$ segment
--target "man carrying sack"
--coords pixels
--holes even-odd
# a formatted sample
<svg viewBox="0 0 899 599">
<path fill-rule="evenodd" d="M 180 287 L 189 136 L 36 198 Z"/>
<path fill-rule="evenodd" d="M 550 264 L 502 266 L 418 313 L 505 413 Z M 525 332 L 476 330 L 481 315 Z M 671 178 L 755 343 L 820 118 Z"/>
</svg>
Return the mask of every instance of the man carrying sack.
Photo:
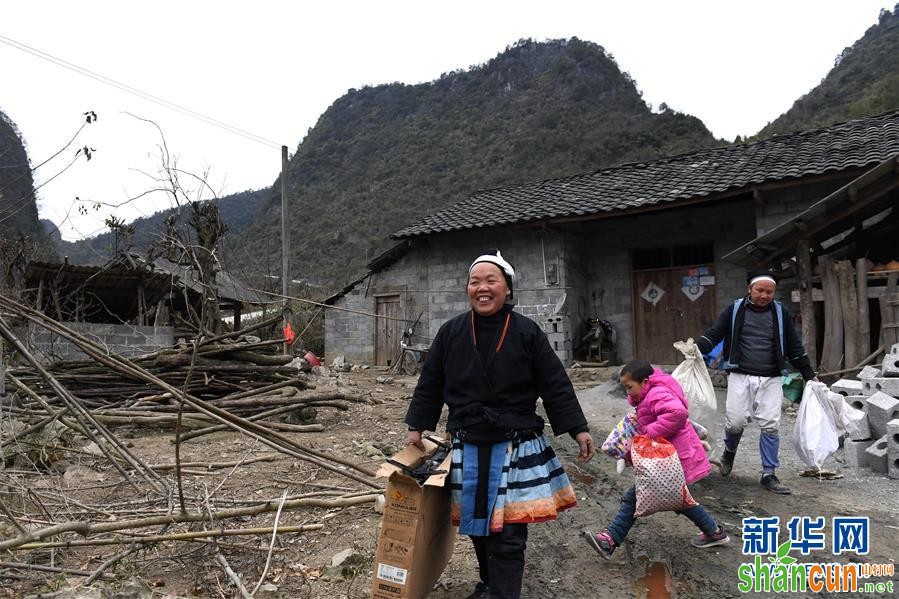
<svg viewBox="0 0 899 599">
<path fill-rule="evenodd" d="M 773 493 L 790 494 L 790 489 L 775 476 L 775 470 L 779 465 L 779 427 L 783 395 L 780 377 L 788 372 L 788 363 L 800 371 L 806 382 L 815 377 L 810 361 L 794 328 L 790 314 L 774 297 L 777 285 L 777 277 L 771 272 L 756 272 L 747 277 L 748 289 L 747 296 L 737 300 L 723 311 L 713 326 L 696 340 L 702 354 L 708 354 L 720 341 L 724 341 L 721 367 L 729 373 L 727 391 L 724 448 L 719 469 L 723 477 L 730 474 L 744 428 L 753 418 L 757 420 L 761 429 L 759 447 L 763 469 L 760 484 Z"/>
</svg>

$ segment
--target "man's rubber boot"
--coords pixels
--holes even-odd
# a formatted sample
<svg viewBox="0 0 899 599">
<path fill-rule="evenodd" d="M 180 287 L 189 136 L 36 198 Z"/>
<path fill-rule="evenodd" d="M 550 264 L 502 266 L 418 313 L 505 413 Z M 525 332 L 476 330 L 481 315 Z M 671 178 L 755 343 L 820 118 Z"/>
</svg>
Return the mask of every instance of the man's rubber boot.
<svg viewBox="0 0 899 599">
<path fill-rule="evenodd" d="M 721 456 L 719 468 L 720 474 L 724 477 L 729 476 L 732 470 L 736 453 L 725 448 Z"/>
</svg>

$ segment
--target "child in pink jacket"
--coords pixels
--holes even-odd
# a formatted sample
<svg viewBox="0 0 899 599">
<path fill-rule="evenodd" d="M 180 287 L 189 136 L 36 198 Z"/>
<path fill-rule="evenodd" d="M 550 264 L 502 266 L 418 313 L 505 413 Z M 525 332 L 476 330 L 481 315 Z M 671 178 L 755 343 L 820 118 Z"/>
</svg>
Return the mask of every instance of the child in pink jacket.
<svg viewBox="0 0 899 599">
<path fill-rule="evenodd" d="M 690 484 L 704 478 L 710 471 L 711 467 L 701 442 L 688 418 L 688 405 L 681 387 L 673 377 L 653 367 L 648 361 L 638 359 L 627 364 L 621 371 L 620 380 L 627 390 L 629 403 L 636 408 L 637 432 L 650 437 L 667 439 L 676 448 L 685 475 L 686 483 Z M 584 536 L 591 546 L 605 559 L 609 559 L 614 551 L 624 540 L 635 521 L 636 499 L 636 488 L 632 485 L 624 494 L 618 512 L 606 529 L 598 533 L 584 530 Z M 701 530 L 701 534 L 690 542 L 693 546 L 703 548 L 727 544 L 730 539 L 713 518 L 700 504 L 677 513 L 687 516 Z"/>
</svg>

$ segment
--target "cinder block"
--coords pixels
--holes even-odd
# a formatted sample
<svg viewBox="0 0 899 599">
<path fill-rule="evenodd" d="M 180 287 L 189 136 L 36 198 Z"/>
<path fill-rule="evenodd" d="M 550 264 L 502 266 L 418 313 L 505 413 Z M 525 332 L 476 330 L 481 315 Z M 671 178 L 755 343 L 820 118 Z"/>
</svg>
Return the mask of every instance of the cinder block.
<svg viewBox="0 0 899 599">
<path fill-rule="evenodd" d="M 863 385 L 861 381 L 848 379 L 841 379 L 829 387 L 833 393 L 838 393 L 844 396 L 856 395 L 861 394 Z"/>
<path fill-rule="evenodd" d="M 877 377 L 864 380 L 863 385 L 862 393 L 866 395 L 873 395 L 878 392 L 882 392 L 893 397 L 899 397 L 899 377 Z"/>
<path fill-rule="evenodd" d="M 873 471 L 888 474 L 888 443 L 886 435 L 873 442 L 865 451 L 867 464 Z"/>
<path fill-rule="evenodd" d="M 890 353 L 894 355 L 899 355 L 899 343 L 895 344 L 893 344 L 891 348 Z"/>
<path fill-rule="evenodd" d="M 873 441 L 869 439 L 865 440 L 857 440 L 845 439 L 843 447 L 844 455 L 844 459 L 846 467 L 857 470 L 867 466 L 867 456 L 866 451 L 868 447 L 872 445 Z"/>
<path fill-rule="evenodd" d="M 899 479 L 899 419 L 894 419 L 887 423 L 887 442 L 888 476 L 892 479 Z"/>
<path fill-rule="evenodd" d="M 895 419 L 887 422 L 887 434 L 889 450 L 891 454 L 897 454 L 893 457 L 899 457 L 899 419 Z"/>
<path fill-rule="evenodd" d="M 885 356 L 882 365 L 882 377 L 899 377 L 899 354 L 890 353 Z"/>
<path fill-rule="evenodd" d="M 899 479 L 899 454 L 894 453 L 890 453 L 888 456 L 888 469 L 887 473 L 889 478 L 894 479 Z"/>
<path fill-rule="evenodd" d="M 887 423 L 895 419 L 899 418 L 899 400 L 882 392 L 878 392 L 868 398 L 867 410 L 868 420 L 872 435 L 876 438 L 886 434 L 887 430 Z"/>
<path fill-rule="evenodd" d="M 867 379 L 879 377 L 881 376 L 881 371 L 877 368 L 873 366 L 865 366 L 860 372 L 857 378 L 863 381 Z"/>
<path fill-rule="evenodd" d="M 849 439 L 856 440 L 866 440 L 872 437 L 869 420 L 865 417 L 860 420 L 856 429 L 848 434 Z"/>
<path fill-rule="evenodd" d="M 845 398 L 845 400 L 850 406 L 856 409 L 862 410 L 867 413 L 867 405 L 869 396 L 863 395 L 851 395 Z"/>
</svg>

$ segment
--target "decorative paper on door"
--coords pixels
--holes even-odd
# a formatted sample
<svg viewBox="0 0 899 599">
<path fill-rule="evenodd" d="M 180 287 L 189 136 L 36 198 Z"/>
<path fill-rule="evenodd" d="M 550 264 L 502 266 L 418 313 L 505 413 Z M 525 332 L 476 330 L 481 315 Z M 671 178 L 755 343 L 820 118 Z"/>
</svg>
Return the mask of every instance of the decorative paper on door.
<svg viewBox="0 0 899 599">
<path fill-rule="evenodd" d="M 704 294 L 705 287 L 698 285 L 685 286 L 681 288 L 682 291 L 687 297 L 691 302 L 694 302 Z"/>
<path fill-rule="evenodd" d="M 703 286 L 714 286 L 716 283 L 716 279 L 714 275 L 701 275 L 699 278 L 699 284 Z"/>
<path fill-rule="evenodd" d="M 641 298 L 655 306 L 661 299 L 665 292 L 663 289 L 653 282 L 650 282 L 646 287 L 641 294 Z"/>
</svg>

